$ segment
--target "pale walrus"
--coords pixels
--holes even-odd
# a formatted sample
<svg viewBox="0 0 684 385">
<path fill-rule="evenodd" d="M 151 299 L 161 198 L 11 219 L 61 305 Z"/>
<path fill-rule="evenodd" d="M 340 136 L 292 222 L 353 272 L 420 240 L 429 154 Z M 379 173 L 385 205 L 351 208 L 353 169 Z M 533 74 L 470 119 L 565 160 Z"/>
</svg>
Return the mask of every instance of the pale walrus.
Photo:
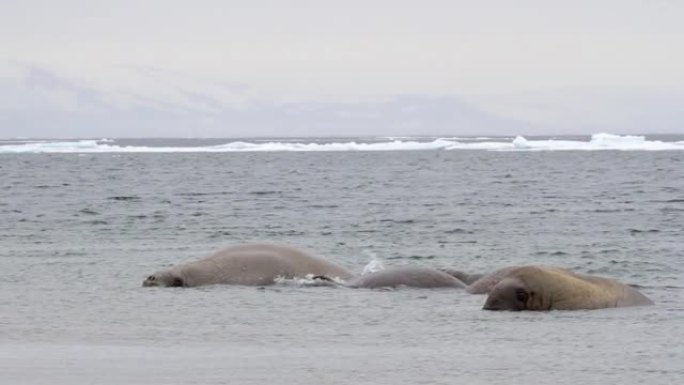
<svg viewBox="0 0 684 385">
<path fill-rule="evenodd" d="M 415 266 L 404 266 L 402 267 L 391 267 L 375 272 L 355 277 L 346 282 L 346 286 L 354 288 L 395 288 L 400 287 L 423 288 L 465 288 L 466 285 L 461 281 L 453 276 L 437 269 L 427 267 Z"/>
<path fill-rule="evenodd" d="M 652 301 L 635 289 L 612 279 L 579 274 L 563 269 L 544 266 L 523 266 L 513 270 L 496 284 L 489 294 L 483 309 L 488 310 L 507 310 L 511 311 L 530 310 L 570 310 L 593 309 L 648 305 L 653 305 Z"/>
<path fill-rule="evenodd" d="M 470 274 L 463 271 L 445 267 L 441 267 L 437 269 L 448 274 L 458 279 L 467 285 L 470 285 L 477 281 L 486 275 L 480 273 Z"/>
<path fill-rule="evenodd" d="M 273 284 L 276 278 L 292 278 L 299 277 L 303 278 L 309 275 L 322 275 L 335 278 L 344 279 L 350 278 L 352 274 L 344 268 L 328 261 L 292 247 L 264 244 L 247 244 L 227 248 L 200 260 L 175 266 L 167 270 L 162 270 L 151 275 L 144 280 L 143 286 L 157 286 L 190 287 L 213 284 L 266 285 Z"/>
</svg>

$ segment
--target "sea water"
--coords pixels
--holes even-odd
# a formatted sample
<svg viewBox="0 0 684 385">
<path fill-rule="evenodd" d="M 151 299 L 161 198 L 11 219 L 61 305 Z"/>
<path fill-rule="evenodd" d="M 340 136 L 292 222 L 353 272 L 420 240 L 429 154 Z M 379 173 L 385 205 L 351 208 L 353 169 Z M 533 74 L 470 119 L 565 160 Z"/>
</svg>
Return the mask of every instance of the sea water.
<svg viewBox="0 0 684 385">
<path fill-rule="evenodd" d="M 684 379 L 684 138 L 598 135 L 584 138 L 435 138 L 205 139 L 0 140 L 0 384 L 217 384 L 310 383 L 333 384 L 680 384 Z M 587 311 L 491 312 L 480 310 L 486 298 L 451 289 L 365 290 L 284 280 L 270 287 L 209 286 L 190 289 L 141 287 L 142 280 L 154 271 L 202 257 L 221 248 L 249 241 L 266 241 L 298 246 L 341 264 L 356 273 L 403 265 L 448 266 L 476 274 L 518 264 L 550 264 L 633 283 L 656 302 L 655 306 Z"/>
</svg>

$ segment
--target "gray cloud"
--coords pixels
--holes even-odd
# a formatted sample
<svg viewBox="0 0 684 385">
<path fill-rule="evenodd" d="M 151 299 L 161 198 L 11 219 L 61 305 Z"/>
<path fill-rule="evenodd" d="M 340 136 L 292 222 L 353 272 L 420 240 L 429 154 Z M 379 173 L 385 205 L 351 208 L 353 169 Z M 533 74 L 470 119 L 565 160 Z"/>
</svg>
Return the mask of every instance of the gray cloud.
<svg viewBox="0 0 684 385">
<path fill-rule="evenodd" d="M 589 133 L 601 130 L 618 133 L 684 132 L 684 119 L 680 107 L 684 102 L 684 67 L 682 2 L 629 0 L 551 2 L 539 0 L 503 1 L 355 1 L 307 2 L 199 0 L 191 4 L 175 0 L 85 2 L 77 0 L 55 2 L 30 0 L 4 2 L 0 14 L 0 136 L 168 136 L 345 135 Z"/>
</svg>

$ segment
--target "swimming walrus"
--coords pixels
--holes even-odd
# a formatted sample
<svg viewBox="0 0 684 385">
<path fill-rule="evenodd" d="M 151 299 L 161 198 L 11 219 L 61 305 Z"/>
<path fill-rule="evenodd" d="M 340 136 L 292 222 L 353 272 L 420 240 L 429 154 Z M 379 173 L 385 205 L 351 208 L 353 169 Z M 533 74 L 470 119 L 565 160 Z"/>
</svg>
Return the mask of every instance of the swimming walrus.
<svg viewBox="0 0 684 385">
<path fill-rule="evenodd" d="M 358 276 L 346 281 L 345 286 L 353 288 L 395 288 L 400 287 L 423 288 L 465 288 L 466 286 L 462 281 L 451 275 L 437 269 L 419 266 L 403 266 L 399 267 L 391 267 L 378 271 Z"/>
<path fill-rule="evenodd" d="M 328 261 L 292 247 L 257 243 L 235 246 L 219 251 L 201 260 L 175 266 L 167 270 L 162 270 L 151 275 L 144 280 L 143 286 L 188 287 L 216 284 L 257 285 L 266 285 L 273 284 L 276 278 L 303 278 L 309 275 L 322 275 L 335 278 L 344 279 L 350 278 L 352 274 L 344 268 Z"/>
<path fill-rule="evenodd" d="M 441 267 L 437 269 L 448 274 L 458 279 L 467 285 L 470 285 L 477 281 L 485 276 L 485 274 L 476 273 L 472 274 L 464 272 L 465 271 L 458 270 L 451 268 L 445 267 Z"/>
<path fill-rule="evenodd" d="M 507 310 L 511 311 L 530 310 L 570 310 L 593 309 L 648 305 L 653 305 L 652 301 L 634 288 L 612 279 L 579 274 L 563 269 L 544 266 L 523 266 L 514 269 L 496 284 L 489 294 L 482 309 L 489 310 Z"/>
<path fill-rule="evenodd" d="M 488 274 L 483 275 L 474 281 L 469 283 L 469 285 L 466 289 L 467 292 L 471 294 L 487 294 L 503 279 L 521 266 L 511 266 L 502 268 Z M 546 267 L 550 269 L 557 269 L 567 271 L 566 269 L 558 267 Z"/>
</svg>

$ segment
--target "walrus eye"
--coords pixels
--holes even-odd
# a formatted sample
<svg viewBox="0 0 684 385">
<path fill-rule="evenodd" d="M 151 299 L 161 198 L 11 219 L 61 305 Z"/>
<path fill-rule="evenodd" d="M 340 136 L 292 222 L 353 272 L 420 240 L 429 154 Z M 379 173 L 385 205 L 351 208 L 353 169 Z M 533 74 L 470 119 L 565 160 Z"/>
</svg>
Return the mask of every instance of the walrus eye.
<svg viewBox="0 0 684 385">
<path fill-rule="evenodd" d="M 520 301 L 518 302 L 526 303 L 529 297 L 528 293 L 523 289 L 516 289 L 515 296 L 516 294 L 516 300 Z"/>
<path fill-rule="evenodd" d="M 157 278 L 153 275 L 151 275 L 147 277 L 147 280 L 152 281 L 153 281 Z"/>
</svg>

